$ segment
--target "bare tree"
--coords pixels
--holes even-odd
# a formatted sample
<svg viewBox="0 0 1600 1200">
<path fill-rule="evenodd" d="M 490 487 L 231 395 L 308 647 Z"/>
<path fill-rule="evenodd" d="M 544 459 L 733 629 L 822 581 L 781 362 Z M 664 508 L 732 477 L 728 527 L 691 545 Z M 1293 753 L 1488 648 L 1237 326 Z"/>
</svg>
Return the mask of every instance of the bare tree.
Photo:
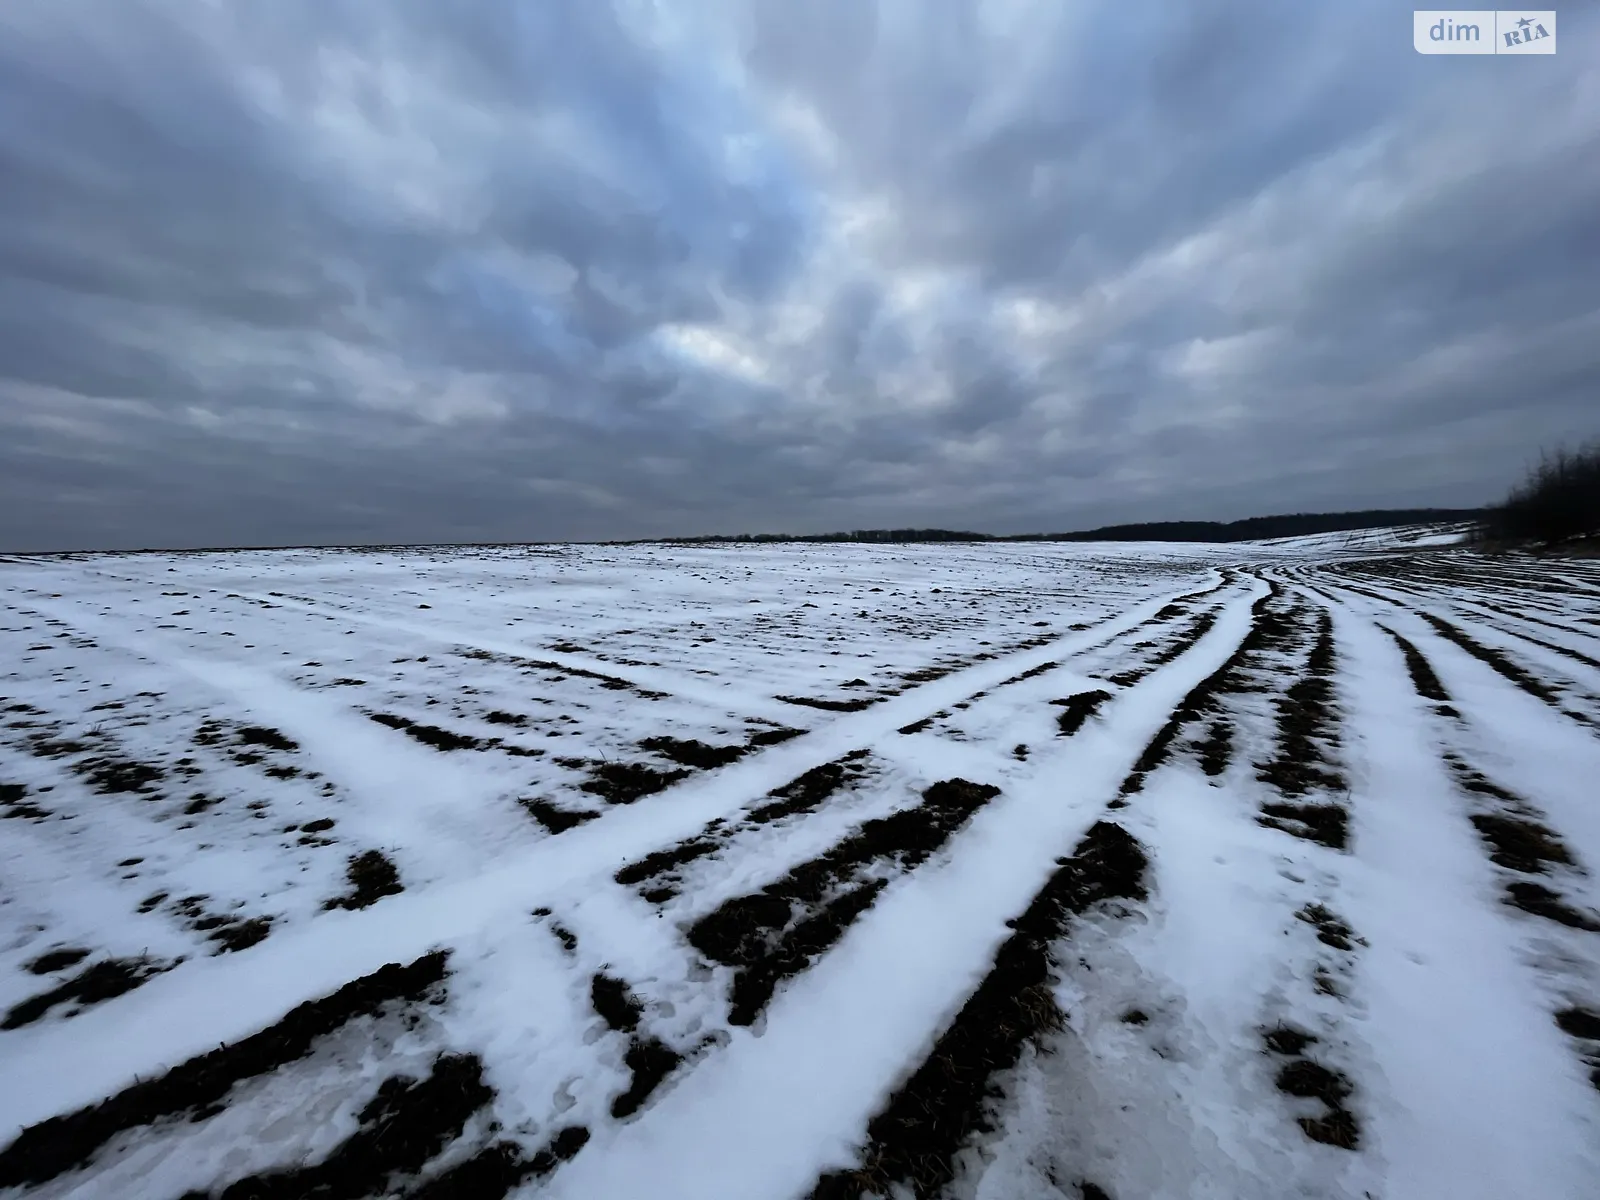
<svg viewBox="0 0 1600 1200">
<path fill-rule="evenodd" d="M 1483 527 L 1489 540 L 1508 542 L 1532 541 L 1550 543 L 1600 533 L 1600 441 L 1593 441 L 1573 450 L 1565 447 L 1542 454 L 1539 462 L 1500 504 L 1488 510 Z"/>
</svg>

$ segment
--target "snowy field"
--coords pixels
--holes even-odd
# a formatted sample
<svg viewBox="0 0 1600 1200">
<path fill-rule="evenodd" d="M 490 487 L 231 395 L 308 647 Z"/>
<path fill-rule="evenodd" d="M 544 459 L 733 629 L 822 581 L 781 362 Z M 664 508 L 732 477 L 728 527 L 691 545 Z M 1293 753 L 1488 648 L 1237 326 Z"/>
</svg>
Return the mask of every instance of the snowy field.
<svg viewBox="0 0 1600 1200">
<path fill-rule="evenodd" d="M 1594 1200 L 1600 1178 L 1600 562 L 1483 558 L 1414 532 L 1213 547 L 1141 545 L 574 547 L 69 556 L 0 561 L 0 1194 L 19 1197 L 766 1200 L 817 1197 Z"/>
</svg>

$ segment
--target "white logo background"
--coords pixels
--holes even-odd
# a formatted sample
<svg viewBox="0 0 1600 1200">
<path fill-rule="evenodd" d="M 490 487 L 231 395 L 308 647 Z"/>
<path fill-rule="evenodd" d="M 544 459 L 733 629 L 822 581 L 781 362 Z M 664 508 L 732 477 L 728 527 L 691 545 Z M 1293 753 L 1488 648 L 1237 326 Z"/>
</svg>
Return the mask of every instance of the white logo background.
<svg viewBox="0 0 1600 1200">
<path fill-rule="evenodd" d="M 1417 52 L 1425 54 L 1554 54 L 1556 50 L 1556 10 L 1415 10 L 1414 15 L 1414 45 Z"/>
</svg>

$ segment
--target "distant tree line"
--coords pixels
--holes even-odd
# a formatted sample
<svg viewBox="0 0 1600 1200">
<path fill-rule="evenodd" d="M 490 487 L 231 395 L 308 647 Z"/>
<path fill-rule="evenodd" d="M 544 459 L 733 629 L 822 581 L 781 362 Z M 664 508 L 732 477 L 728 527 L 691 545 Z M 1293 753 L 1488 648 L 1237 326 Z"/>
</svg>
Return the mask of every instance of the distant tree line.
<svg viewBox="0 0 1600 1200">
<path fill-rule="evenodd" d="M 1542 456 L 1540 461 L 1501 503 L 1487 510 L 1481 523 L 1481 535 L 1490 542 L 1513 543 L 1528 542 L 1555 543 L 1600 535 L 1600 440 L 1575 449 L 1562 448 Z"/>
<path fill-rule="evenodd" d="M 1228 542 L 1298 536 L 1407 525 L 1477 521 L 1482 515 L 1482 509 L 1418 509 L 1374 510 L 1334 513 L 1302 513 L 1249 518 L 1231 522 L 1184 521 L 1115 525 L 1077 533 L 1045 535 L 1021 535 L 1011 540 Z"/>
<path fill-rule="evenodd" d="M 907 529 L 856 530 L 819 534 L 762 534 L 708 535 L 662 539 L 667 542 L 694 544 L 702 543 L 845 542 L 889 543 L 894 542 L 974 542 L 1004 540 L 1008 539 L 982 533 L 936 529 Z"/>
<path fill-rule="evenodd" d="M 711 535 L 663 539 L 675 543 L 863 542 L 868 543 L 945 542 L 1104 541 L 1230 542 L 1417 524 L 1481 521 L 1485 510 L 1424 508 L 1331 513 L 1294 514 L 1251 518 L 1231 522 L 1177 521 L 1115 525 L 1077 532 L 999 535 L 941 529 L 879 529 L 804 535 L 771 534 Z"/>
</svg>

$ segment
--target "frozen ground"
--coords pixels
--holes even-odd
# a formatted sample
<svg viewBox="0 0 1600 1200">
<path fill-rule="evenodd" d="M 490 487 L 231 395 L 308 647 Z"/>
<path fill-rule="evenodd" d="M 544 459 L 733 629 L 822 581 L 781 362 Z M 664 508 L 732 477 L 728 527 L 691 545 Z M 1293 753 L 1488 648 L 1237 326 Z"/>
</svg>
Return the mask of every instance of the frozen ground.
<svg viewBox="0 0 1600 1200">
<path fill-rule="evenodd" d="M 31 1197 L 777 1200 L 846 1197 L 1581 1200 L 1600 1173 L 1600 565 L 1481 557 L 1415 535 L 1228 546 L 636 547 L 73 556 L 0 562 L 0 1193 Z"/>
</svg>

